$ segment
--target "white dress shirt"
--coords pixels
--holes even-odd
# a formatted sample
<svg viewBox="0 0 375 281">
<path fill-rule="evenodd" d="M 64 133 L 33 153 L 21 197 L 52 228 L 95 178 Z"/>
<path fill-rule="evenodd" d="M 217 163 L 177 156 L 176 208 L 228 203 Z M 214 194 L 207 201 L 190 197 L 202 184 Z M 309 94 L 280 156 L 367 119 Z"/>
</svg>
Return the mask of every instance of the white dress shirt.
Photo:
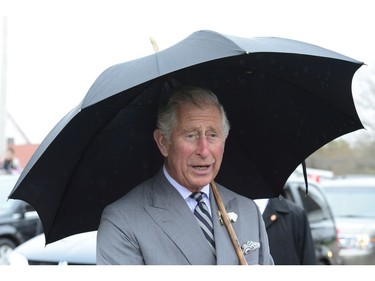
<svg viewBox="0 0 375 281">
<path fill-rule="evenodd" d="M 177 188 L 176 189 L 181 195 L 193 213 L 197 203 L 196 199 L 191 198 L 189 196 L 193 193 L 190 191 L 185 187 L 181 185 L 170 176 L 165 167 L 166 166 L 163 166 L 163 170 L 164 174 L 173 187 Z M 208 183 L 206 186 L 205 186 L 200 190 L 203 194 L 203 199 L 207 206 L 211 215 L 211 208 L 209 200 L 209 195 L 210 187 Z"/>
<path fill-rule="evenodd" d="M 263 199 L 257 199 L 253 200 L 258 206 L 262 214 L 263 214 L 263 213 L 267 206 L 269 199 L 267 198 Z"/>
</svg>

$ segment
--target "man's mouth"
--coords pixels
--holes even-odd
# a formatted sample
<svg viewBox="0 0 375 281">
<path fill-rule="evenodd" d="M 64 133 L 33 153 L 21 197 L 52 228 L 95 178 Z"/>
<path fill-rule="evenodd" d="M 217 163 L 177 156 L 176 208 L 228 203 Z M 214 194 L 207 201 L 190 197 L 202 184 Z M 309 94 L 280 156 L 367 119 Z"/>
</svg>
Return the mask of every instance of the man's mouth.
<svg viewBox="0 0 375 281">
<path fill-rule="evenodd" d="M 205 171 L 205 170 L 209 169 L 210 165 L 206 165 L 202 166 L 192 166 L 193 168 L 201 171 Z"/>
</svg>

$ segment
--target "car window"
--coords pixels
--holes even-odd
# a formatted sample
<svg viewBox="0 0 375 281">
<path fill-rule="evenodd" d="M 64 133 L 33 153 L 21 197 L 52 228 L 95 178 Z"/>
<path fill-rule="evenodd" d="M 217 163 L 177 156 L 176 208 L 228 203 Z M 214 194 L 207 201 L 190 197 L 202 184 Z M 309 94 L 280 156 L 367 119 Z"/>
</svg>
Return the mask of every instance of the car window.
<svg viewBox="0 0 375 281">
<path fill-rule="evenodd" d="M 302 202 L 303 205 L 308 217 L 309 221 L 312 222 L 324 220 L 329 219 L 330 217 L 329 213 L 326 206 L 327 206 L 327 202 L 324 198 L 322 194 L 313 185 L 309 185 L 309 190 L 307 195 L 304 187 L 298 187 L 298 192 L 301 198 Z"/>
<path fill-rule="evenodd" d="M 331 187 L 325 189 L 326 196 L 331 206 L 333 214 L 337 217 L 375 217 L 375 188 L 357 187 L 343 187 L 342 188 L 336 187 Z"/>
</svg>

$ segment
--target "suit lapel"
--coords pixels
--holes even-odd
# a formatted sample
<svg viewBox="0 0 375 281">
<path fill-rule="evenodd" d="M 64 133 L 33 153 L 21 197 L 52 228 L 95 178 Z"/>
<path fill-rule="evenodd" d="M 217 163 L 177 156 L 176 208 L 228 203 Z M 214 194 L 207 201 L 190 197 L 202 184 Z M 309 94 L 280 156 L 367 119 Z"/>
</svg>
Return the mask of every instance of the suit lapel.
<svg viewBox="0 0 375 281">
<path fill-rule="evenodd" d="M 155 184 L 151 187 L 153 190 L 153 206 L 146 207 L 146 211 L 163 230 L 166 235 L 172 240 L 181 251 L 190 264 L 215 264 L 215 257 L 210 249 L 207 241 L 204 236 L 202 231 L 196 221 L 196 219 L 184 200 L 181 196 L 175 189 L 166 179 L 162 172 L 155 177 Z M 191 244 L 192 238 L 196 241 Z"/>
</svg>

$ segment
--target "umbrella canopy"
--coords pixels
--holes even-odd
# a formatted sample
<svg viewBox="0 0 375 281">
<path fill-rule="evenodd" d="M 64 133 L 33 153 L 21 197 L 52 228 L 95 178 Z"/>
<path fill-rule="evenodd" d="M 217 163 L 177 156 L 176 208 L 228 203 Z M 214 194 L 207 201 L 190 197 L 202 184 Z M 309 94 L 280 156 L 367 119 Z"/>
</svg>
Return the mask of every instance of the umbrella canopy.
<svg viewBox="0 0 375 281">
<path fill-rule="evenodd" d="M 297 166 L 320 147 L 338 137 L 363 127 L 355 109 L 351 88 L 353 75 L 363 63 L 323 48 L 302 42 L 280 38 L 242 38 L 224 35 L 210 31 L 198 31 L 172 47 L 149 56 L 110 67 L 98 77 L 80 104 L 65 116 L 52 130 L 41 144 L 23 171 L 10 197 L 24 200 L 36 209 L 42 221 L 47 244 L 73 234 L 97 229 L 102 211 L 105 206 L 122 196 L 139 183 L 155 174 L 162 164 L 162 158 L 152 137 L 156 124 L 156 116 L 159 103 L 166 98 L 173 87 L 182 84 L 205 87 L 215 92 L 227 112 L 231 126 L 221 169 L 215 181 L 238 193 L 251 198 L 274 197 L 279 195 L 287 179 Z"/>
</svg>

